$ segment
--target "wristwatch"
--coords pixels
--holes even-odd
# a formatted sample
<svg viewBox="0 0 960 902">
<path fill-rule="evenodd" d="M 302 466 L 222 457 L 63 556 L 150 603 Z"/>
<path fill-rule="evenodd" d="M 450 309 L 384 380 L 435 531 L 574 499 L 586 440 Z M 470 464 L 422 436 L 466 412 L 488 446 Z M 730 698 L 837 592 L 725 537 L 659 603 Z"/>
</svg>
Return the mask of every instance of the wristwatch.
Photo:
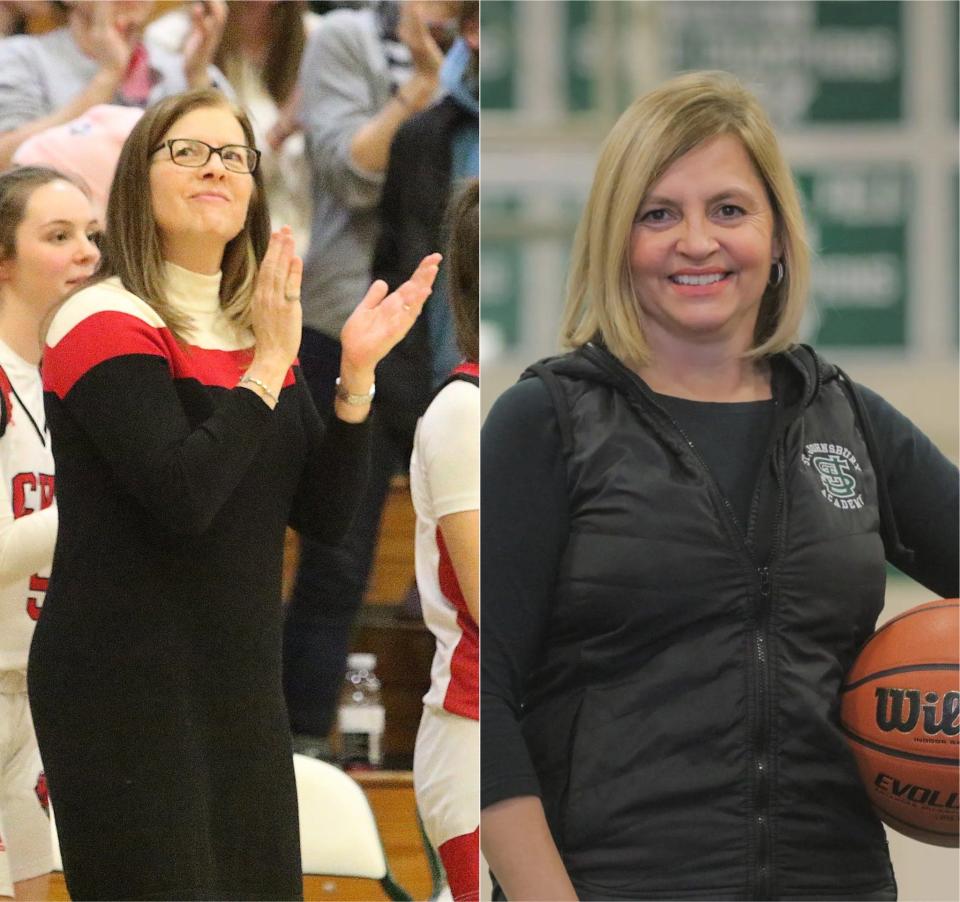
<svg viewBox="0 0 960 902">
<path fill-rule="evenodd" d="M 370 386 L 369 392 L 362 394 L 357 394 L 349 392 L 343 384 L 340 377 L 337 377 L 335 385 L 335 395 L 337 399 L 353 406 L 362 406 L 368 404 L 373 400 L 375 393 L 375 383 Z"/>
</svg>

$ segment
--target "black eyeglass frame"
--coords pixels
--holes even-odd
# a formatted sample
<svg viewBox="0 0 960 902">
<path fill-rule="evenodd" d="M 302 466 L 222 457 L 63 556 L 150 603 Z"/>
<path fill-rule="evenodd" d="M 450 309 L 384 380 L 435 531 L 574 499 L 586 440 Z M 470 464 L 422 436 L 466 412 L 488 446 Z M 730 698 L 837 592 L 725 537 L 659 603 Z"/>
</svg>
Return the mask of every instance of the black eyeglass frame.
<svg viewBox="0 0 960 902">
<path fill-rule="evenodd" d="M 214 153 L 219 156 L 226 170 L 240 174 L 253 174 L 258 167 L 261 157 L 261 151 L 248 145 L 236 144 L 229 144 L 218 147 L 214 147 L 199 139 L 186 138 L 166 139 L 151 151 L 151 155 L 162 149 L 167 147 L 172 163 L 187 168 L 199 168 L 207 164 Z M 188 141 L 192 143 L 201 145 L 208 149 L 208 155 L 202 162 L 195 164 L 190 164 L 179 161 L 174 157 L 173 145 L 181 141 Z M 241 148 L 245 151 L 251 152 L 255 155 L 253 168 L 241 170 L 232 169 L 223 156 L 223 151 L 232 148 Z"/>
</svg>

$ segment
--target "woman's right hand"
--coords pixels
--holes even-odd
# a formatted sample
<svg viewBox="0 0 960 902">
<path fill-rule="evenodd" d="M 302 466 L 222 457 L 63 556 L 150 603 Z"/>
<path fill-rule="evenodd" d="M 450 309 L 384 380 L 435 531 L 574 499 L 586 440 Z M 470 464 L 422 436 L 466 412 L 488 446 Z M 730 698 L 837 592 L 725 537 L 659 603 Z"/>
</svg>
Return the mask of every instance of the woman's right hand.
<svg viewBox="0 0 960 902">
<path fill-rule="evenodd" d="M 401 4 L 397 35 L 400 41 L 406 45 L 410 52 L 416 74 L 423 75 L 433 78 L 437 77 L 443 61 L 443 53 L 438 46 L 429 29 L 420 17 L 417 7 L 423 0 L 406 0 Z"/>
<path fill-rule="evenodd" d="M 90 4 L 84 15 L 78 16 L 76 25 L 84 34 L 80 42 L 88 47 L 90 54 L 99 65 L 101 70 L 121 79 L 126 71 L 139 35 L 131 35 L 124 16 L 117 17 L 113 2 Z"/>
<path fill-rule="evenodd" d="M 295 254 L 295 244 L 291 229 L 285 225 L 280 231 L 272 234 L 266 254 L 259 269 L 252 302 L 252 328 L 255 339 L 255 356 L 248 374 L 264 380 L 278 393 L 288 369 L 295 359 L 301 340 L 302 312 L 300 301 L 300 290 L 303 266 L 302 260 Z"/>
</svg>

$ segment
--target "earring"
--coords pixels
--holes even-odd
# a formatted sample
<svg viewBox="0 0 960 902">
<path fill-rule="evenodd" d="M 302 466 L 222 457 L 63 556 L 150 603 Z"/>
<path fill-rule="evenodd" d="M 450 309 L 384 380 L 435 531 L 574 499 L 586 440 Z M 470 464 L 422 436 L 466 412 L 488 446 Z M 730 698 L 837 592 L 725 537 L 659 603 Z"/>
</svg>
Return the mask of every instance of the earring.
<svg viewBox="0 0 960 902">
<path fill-rule="evenodd" d="M 777 260 L 771 267 L 771 274 L 768 283 L 770 287 L 778 288 L 783 281 L 785 274 L 785 268 L 783 263 L 781 260 Z"/>
</svg>

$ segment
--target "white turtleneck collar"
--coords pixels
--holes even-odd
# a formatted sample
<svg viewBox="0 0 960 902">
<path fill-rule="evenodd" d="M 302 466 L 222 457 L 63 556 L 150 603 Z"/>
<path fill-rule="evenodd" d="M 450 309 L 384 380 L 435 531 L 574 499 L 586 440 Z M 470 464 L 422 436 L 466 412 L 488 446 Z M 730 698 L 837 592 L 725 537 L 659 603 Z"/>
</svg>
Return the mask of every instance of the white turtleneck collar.
<svg viewBox="0 0 960 902">
<path fill-rule="evenodd" d="M 239 330 L 221 309 L 219 295 L 222 272 L 209 275 L 194 272 L 164 260 L 164 276 L 167 301 L 178 310 L 188 315 L 193 323 L 187 335 L 189 343 L 200 347 L 223 350 L 236 350 L 248 347 L 252 344 L 252 336 L 248 330 Z"/>
<path fill-rule="evenodd" d="M 197 273 L 179 266 L 169 261 L 164 261 L 164 277 L 167 300 L 178 309 L 192 316 L 217 313 L 220 309 L 219 293 L 222 275 L 219 271 L 212 275 Z"/>
</svg>

